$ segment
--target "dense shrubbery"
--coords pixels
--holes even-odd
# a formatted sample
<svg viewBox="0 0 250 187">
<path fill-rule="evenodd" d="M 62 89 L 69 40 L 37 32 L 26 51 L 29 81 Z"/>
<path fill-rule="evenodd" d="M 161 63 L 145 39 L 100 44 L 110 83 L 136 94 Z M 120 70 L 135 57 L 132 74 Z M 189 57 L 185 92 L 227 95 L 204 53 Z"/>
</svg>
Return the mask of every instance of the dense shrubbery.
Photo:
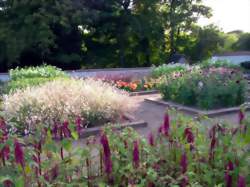
<svg viewBox="0 0 250 187">
<path fill-rule="evenodd" d="M 248 70 L 250 69 L 250 61 L 245 61 L 247 62 L 243 62 L 239 65 L 242 65 L 240 66 Z"/>
<path fill-rule="evenodd" d="M 246 87 L 246 82 L 243 77 L 241 73 L 235 70 L 226 68 L 220 68 L 198 69 L 194 69 L 184 72 L 179 72 L 173 73 L 166 77 L 159 87 L 161 92 L 164 99 L 174 101 L 181 104 L 192 106 L 194 106 L 205 109 L 211 109 L 223 107 L 228 107 L 240 105 L 244 102 Z"/>
<path fill-rule="evenodd" d="M 204 60 L 206 61 L 202 61 L 200 65 L 200 67 L 204 69 L 209 68 L 217 68 L 222 67 L 226 68 L 239 69 L 240 67 L 239 65 L 228 62 L 230 61 L 224 60 L 219 60 L 215 61 L 209 60 Z"/>
<path fill-rule="evenodd" d="M 8 82 L 6 90 L 9 91 L 13 91 L 21 88 L 25 88 L 29 86 L 33 86 L 40 85 L 43 83 L 59 78 L 66 78 L 67 76 L 62 70 L 53 66 L 45 65 L 43 66 L 36 67 L 22 68 L 17 68 L 9 71 L 10 77 L 10 81 Z"/>
<path fill-rule="evenodd" d="M 148 142 L 137 134 L 136 132 L 129 128 L 119 132 L 111 128 L 106 128 L 102 133 L 100 138 L 92 138 L 87 140 L 87 145 L 83 147 L 75 146 L 74 141 L 78 139 L 78 123 L 59 127 L 59 140 L 58 137 L 58 132 L 48 128 L 39 127 L 34 135 L 31 135 L 24 141 L 9 133 L 3 120 L 1 120 L 0 133 L 1 140 L 0 155 L 0 170 L 1 176 L 0 181 L 5 187 L 14 186 L 150 186 L 148 187 L 177 186 L 185 187 L 190 186 L 232 186 L 245 187 L 250 184 L 250 173 L 249 152 L 247 148 L 250 138 L 250 133 L 248 124 L 244 118 L 244 114 L 240 112 L 240 125 L 233 128 L 226 127 L 220 124 L 214 125 L 209 131 L 202 125 L 188 118 L 179 115 L 170 122 L 170 116 L 166 114 L 163 125 L 161 126 L 157 135 L 149 134 Z"/>
<path fill-rule="evenodd" d="M 93 125 L 110 121 L 115 120 L 123 115 L 129 108 L 130 104 L 128 96 L 123 92 L 106 83 L 89 79 L 84 80 L 66 79 L 59 79 L 44 84 L 37 87 L 29 87 L 25 89 L 20 89 L 8 95 L 4 96 L 3 107 L 5 117 L 8 123 L 14 123 L 18 130 L 34 131 L 39 125 L 47 125 L 51 127 L 62 123 L 66 120 L 74 120 L 78 118 L 84 120 L 86 126 Z"/>
<path fill-rule="evenodd" d="M 152 71 L 152 75 L 150 75 L 154 78 L 158 78 L 162 76 L 167 76 L 173 73 L 174 72 L 181 72 L 186 70 L 190 67 L 188 65 L 182 64 L 165 64 L 157 67 L 153 67 Z"/>
<path fill-rule="evenodd" d="M 53 66 L 48 65 L 44 65 L 44 66 L 33 67 L 23 68 L 18 68 L 10 70 L 9 75 L 10 73 L 10 79 L 13 80 L 23 79 L 32 78 L 42 77 L 45 78 L 59 77 L 66 76 L 66 74 L 60 69 Z"/>
</svg>

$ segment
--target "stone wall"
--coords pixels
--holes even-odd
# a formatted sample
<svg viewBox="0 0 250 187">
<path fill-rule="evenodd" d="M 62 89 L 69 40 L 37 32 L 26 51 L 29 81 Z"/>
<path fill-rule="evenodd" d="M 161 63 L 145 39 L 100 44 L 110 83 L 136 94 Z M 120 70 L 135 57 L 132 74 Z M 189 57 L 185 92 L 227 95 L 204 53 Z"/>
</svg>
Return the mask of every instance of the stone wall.
<svg viewBox="0 0 250 187">
<path fill-rule="evenodd" d="M 90 77 L 102 78 L 107 79 L 118 80 L 122 79 L 123 80 L 129 80 L 140 79 L 149 75 L 150 75 L 151 71 L 151 68 L 113 68 L 109 69 L 94 69 L 84 70 L 70 71 L 66 71 L 66 73 L 67 73 L 73 77 L 77 77 L 81 78 Z M 9 80 L 9 75 L 6 73 L 0 73 L 0 81 L 5 81 Z"/>
</svg>

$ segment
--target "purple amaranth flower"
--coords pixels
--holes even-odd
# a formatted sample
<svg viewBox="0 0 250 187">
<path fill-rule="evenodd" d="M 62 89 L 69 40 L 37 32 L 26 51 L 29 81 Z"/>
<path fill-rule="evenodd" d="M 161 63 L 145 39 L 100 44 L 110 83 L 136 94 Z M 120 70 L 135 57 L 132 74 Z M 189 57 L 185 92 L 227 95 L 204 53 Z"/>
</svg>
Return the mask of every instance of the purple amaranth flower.
<svg viewBox="0 0 250 187">
<path fill-rule="evenodd" d="M 214 137 L 212 137 L 210 145 L 209 159 L 210 160 L 212 160 L 214 157 L 214 151 L 217 141 L 218 140 Z"/>
<path fill-rule="evenodd" d="M 158 133 L 161 134 L 163 133 L 163 126 L 160 126 L 158 129 Z"/>
<path fill-rule="evenodd" d="M 243 120 L 245 119 L 245 115 L 243 109 L 240 109 L 238 116 L 239 118 L 239 124 L 243 124 Z"/>
<path fill-rule="evenodd" d="M 154 141 L 154 137 L 152 133 L 150 133 L 148 137 L 148 141 L 149 145 L 154 146 L 155 142 Z"/>
<path fill-rule="evenodd" d="M 152 182 L 148 182 L 147 187 L 155 187 L 155 184 Z"/>
<path fill-rule="evenodd" d="M 0 128 L 1 136 L 5 137 L 8 136 L 8 132 L 5 121 L 4 120 L 0 118 Z"/>
<path fill-rule="evenodd" d="M 75 121 L 76 129 L 77 133 L 80 135 L 82 127 L 82 123 L 81 125 L 82 121 L 80 117 L 77 117 Z"/>
<path fill-rule="evenodd" d="M 163 132 L 167 137 L 169 135 L 170 123 L 170 118 L 167 112 L 164 117 Z"/>
<path fill-rule="evenodd" d="M 50 172 L 51 176 L 52 181 L 53 180 L 56 179 L 59 174 L 59 169 L 58 165 L 55 165 L 51 170 Z"/>
<path fill-rule="evenodd" d="M 68 126 L 69 126 L 69 125 L 68 121 L 64 121 L 64 122 L 61 127 L 61 129 L 62 133 L 65 138 L 69 138 L 71 136 L 71 132 Z"/>
<path fill-rule="evenodd" d="M 233 181 L 232 174 L 229 173 L 232 172 L 234 170 L 234 166 L 232 162 L 233 161 L 229 161 L 227 165 L 226 166 L 225 181 L 225 186 L 228 187 L 232 187 L 233 185 Z"/>
<path fill-rule="evenodd" d="M 37 166 L 35 168 L 35 172 L 37 176 L 41 175 L 41 159 L 42 145 L 42 141 L 40 140 L 37 144 L 37 142 L 33 145 L 35 149 L 36 154 L 34 155 L 33 156 L 33 160 L 36 162 Z"/>
<path fill-rule="evenodd" d="M 209 131 L 209 137 L 212 138 L 216 136 L 216 133 L 217 125 L 214 125 Z"/>
<path fill-rule="evenodd" d="M 58 129 L 58 124 L 54 124 L 54 125 L 51 131 L 54 138 L 57 139 L 58 137 L 59 127 Z"/>
<path fill-rule="evenodd" d="M 106 134 L 103 133 L 101 136 L 100 142 L 101 142 L 103 149 L 103 154 L 104 152 L 103 159 L 105 168 L 105 172 L 108 174 L 110 174 L 112 171 L 112 166 L 111 153 L 109 145 L 109 142 L 107 137 Z"/>
<path fill-rule="evenodd" d="M 2 159 L 3 163 L 4 164 L 5 164 L 5 160 L 8 160 L 10 155 L 10 147 L 7 145 L 5 145 L 0 151 L 0 158 Z"/>
<path fill-rule="evenodd" d="M 8 131 L 5 123 L 3 119 L 0 119 L 0 143 L 3 144 L 8 140 Z M 5 161 L 9 159 L 10 152 L 10 148 L 9 145 L 5 145 L 1 148 L 3 149 L 0 149 L 0 159 L 2 160 L 3 164 L 4 165 L 5 165 Z"/>
<path fill-rule="evenodd" d="M 181 170 L 183 174 L 186 173 L 188 165 L 188 162 L 186 153 L 183 153 L 181 157 L 180 166 L 181 166 Z"/>
<path fill-rule="evenodd" d="M 14 186 L 14 183 L 10 180 L 8 179 L 3 181 L 3 186 L 6 187 L 10 187 Z"/>
<path fill-rule="evenodd" d="M 243 176 L 239 176 L 238 178 L 237 187 L 246 187 L 246 182 L 244 177 Z"/>
<path fill-rule="evenodd" d="M 187 176 L 185 175 L 181 182 L 181 183 L 180 187 L 186 187 L 188 185 L 189 181 Z"/>
<path fill-rule="evenodd" d="M 21 144 L 16 140 L 15 139 L 14 144 L 15 160 L 17 164 L 19 164 L 24 168 L 25 165 L 24 154 Z"/>
<path fill-rule="evenodd" d="M 140 159 L 139 152 L 139 144 L 138 140 L 137 140 L 133 142 L 133 146 L 134 144 L 133 149 L 133 162 L 134 168 L 138 168 L 139 166 Z"/>
<path fill-rule="evenodd" d="M 194 143 L 194 139 L 195 139 L 193 134 L 191 130 L 191 128 L 186 128 L 184 131 L 184 136 L 186 139 L 188 143 Z"/>
<path fill-rule="evenodd" d="M 124 142 L 124 146 L 127 150 L 128 146 L 128 143 L 125 139 L 123 142 Z"/>
</svg>

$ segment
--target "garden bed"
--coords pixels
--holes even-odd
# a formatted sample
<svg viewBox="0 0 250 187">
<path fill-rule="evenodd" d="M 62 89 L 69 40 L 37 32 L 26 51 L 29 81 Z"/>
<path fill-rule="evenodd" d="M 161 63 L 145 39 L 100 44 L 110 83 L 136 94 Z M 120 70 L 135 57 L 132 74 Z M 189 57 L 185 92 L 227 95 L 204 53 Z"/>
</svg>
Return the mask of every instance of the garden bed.
<svg viewBox="0 0 250 187">
<path fill-rule="evenodd" d="M 183 112 L 192 115 L 204 115 L 208 117 L 216 117 L 221 115 L 234 113 L 239 111 L 240 110 L 240 106 L 234 107 L 224 108 L 209 110 L 204 110 L 194 107 L 186 106 L 170 101 L 166 101 L 162 100 L 160 96 L 155 96 L 157 97 L 151 97 L 144 100 L 147 102 L 153 103 L 155 104 L 165 106 L 171 108 L 173 108 L 181 112 Z M 242 105 L 246 105 L 245 108 L 246 111 L 250 111 L 250 107 L 245 104 Z"/>
<path fill-rule="evenodd" d="M 144 91 L 130 92 L 129 94 L 130 96 L 134 96 L 147 95 L 156 94 L 160 92 L 157 90 L 146 90 L 148 91 Z"/>
<path fill-rule="evenodd" d="M 114 129 L 121 130 L 125 128 L 130 127 L 134 129 L 142 128 L 147 127 L 147 122 L 140 120 L 138 121 L 133 121 L 129 122 L 129 121 L 119 125 L 113 127 L 116 128 Z M 78 138 L 85 138 L 90 136 L 94 136 L 100 134 L 101 131 L 104 126 L 100 127 L 95 127 L 83 129 L 80 134 L 80 137 Z"/>
</svg>

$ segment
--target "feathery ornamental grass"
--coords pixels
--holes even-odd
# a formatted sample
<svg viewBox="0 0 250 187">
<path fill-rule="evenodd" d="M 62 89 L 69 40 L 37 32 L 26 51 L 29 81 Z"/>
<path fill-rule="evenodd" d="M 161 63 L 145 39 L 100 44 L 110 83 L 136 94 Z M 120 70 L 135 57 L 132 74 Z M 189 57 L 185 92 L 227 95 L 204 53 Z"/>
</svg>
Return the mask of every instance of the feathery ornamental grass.
<svg viewBox="0 0 250 187">
<path fill-rule="evenodd" d="M 94 125 L 99 123 L 103 123 L 111 121 L 115 121 L 130 109 L 130 99 L 126 93 L 104 82 L 90 79 L 83 80 L 69 79 L 68 80 L 62 79 L 55 80 L 36 87 L 29 87 L 25 89 L 14 92 L 4 96 L 3 101 L 3 109 L 5 118 L 9 124 L 10 122 L 15 125 L 16 129 L 29 131 L 35 129 L 37 125 L 42 125 L 53 126 L 59 123 L 60 124 L 66 121 L 74 121 L 79 118 L 87 125 Z"/>
</svg>

